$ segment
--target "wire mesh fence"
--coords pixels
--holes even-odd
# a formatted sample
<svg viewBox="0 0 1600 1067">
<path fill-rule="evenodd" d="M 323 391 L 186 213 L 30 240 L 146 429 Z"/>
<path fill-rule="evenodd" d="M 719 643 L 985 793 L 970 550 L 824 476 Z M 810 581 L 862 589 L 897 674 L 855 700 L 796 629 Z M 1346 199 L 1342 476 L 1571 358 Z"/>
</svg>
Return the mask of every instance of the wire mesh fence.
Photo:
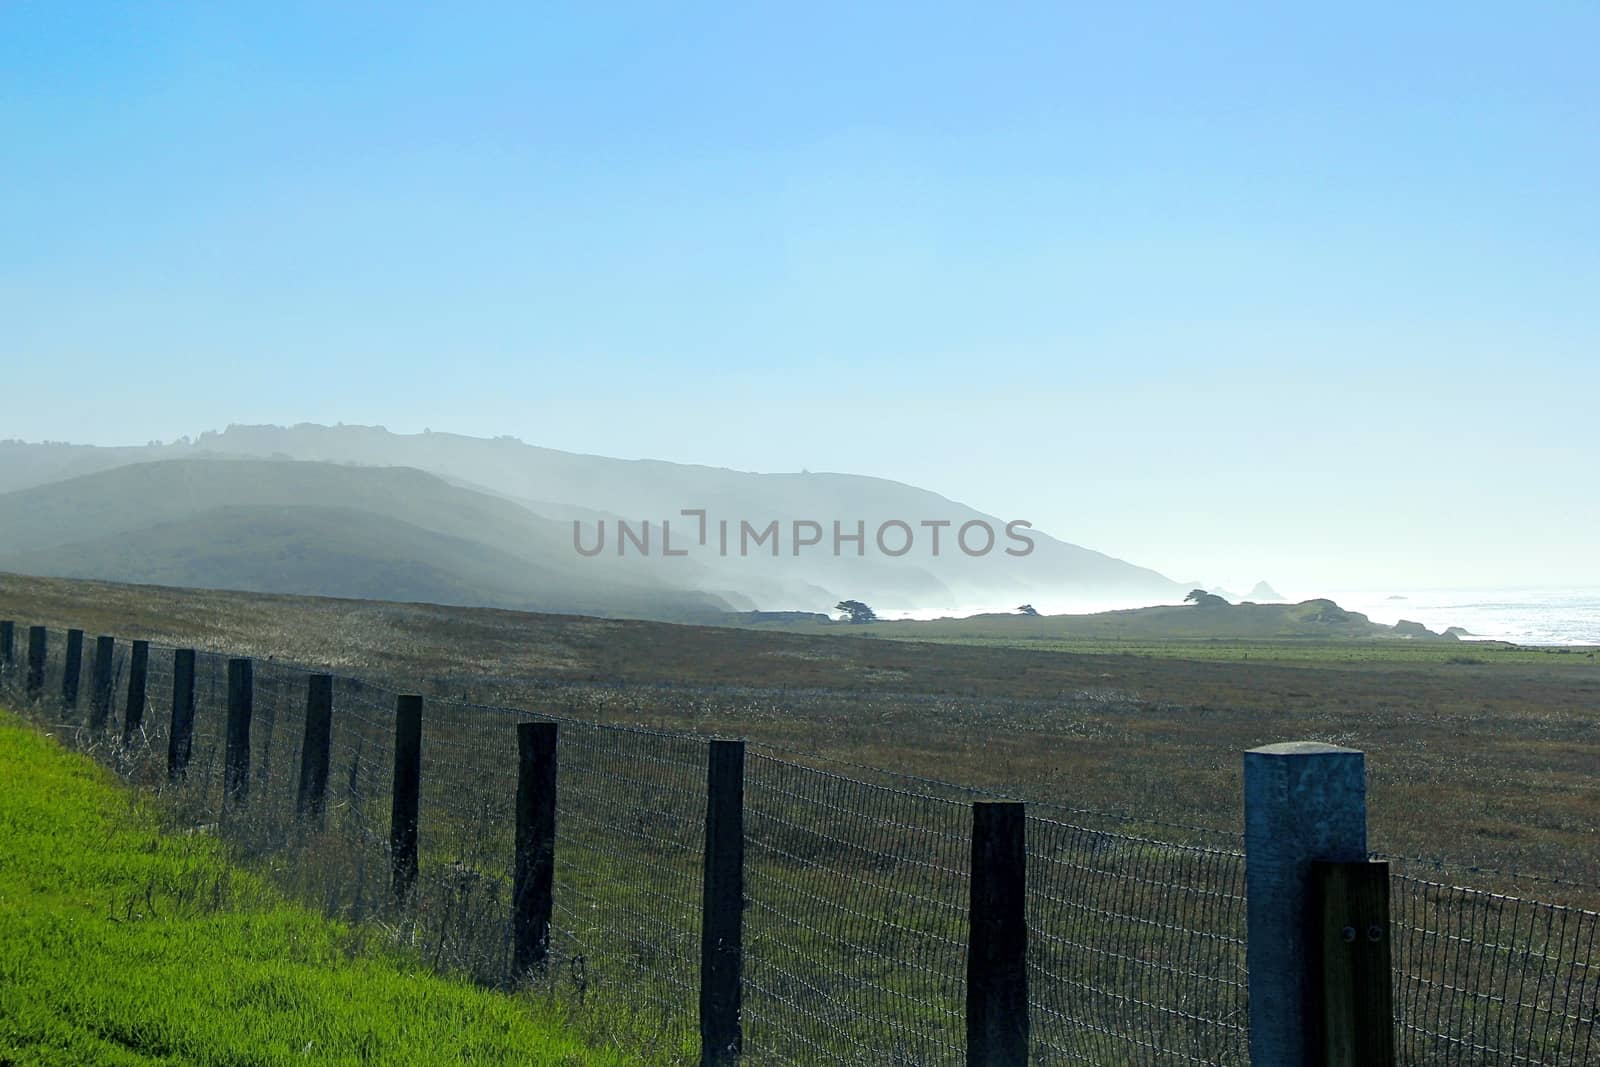
<svg viewBox="0 0 1600 1067">
<path fill-rule="evenodd" d="M 579 989 L 612 987 L 623 990 L 657 1040 L 672 1046 L 690 1040 L 695 1030 L 699 966 L 702 867 L 708 751 L 704 740 L 568 721 L 560 724 L 553 955 L 569 968 L 568 978 Z"/>
<path fill-rule="evenodd" d="M 1233 1065 L 1248 1063 L 1248 979 L 1245 964 L 1244 856 L 1240 852 L 1171 843 L 1032 817 L 1028 822 L 1030 962 L 1035 1061 L 1041 1064 L 1092 1064 L 1179 1063 Z"/>
<path fill-rule="evenodd" d="M 955 801 L 862 782 L 758 753 L 746 767 L 746 1024 L 751 1047 L 776 1063 L 956 1064 L 964 1062 L 965 961 L 970 850 L 969 808 Z"/>
<path fill-rule="evenodd" d="M 96 640 L 85 635 L 76 703 L 68 705 L 66 632 L 51 629 L 36 712 L 42 722 L 128 779 L 166 794 L 170 816 L 186 830 L 217 833 L 307 904 L 413 950 L 425 965 L 501 987 L 526 984 L 578 1004 L 597 1003 L 660 1061 L 689 1061 L 696 1046 L 708 768 L 707 737 L 583 721 L 554 705 L 522 710 L 429 698 L 423 717 L 416 886 L 397 899 L 390 834 L 395 775 L 397 692 L 353 678 L 333 678 L 326 802 L 321 814 L 306 811 L 301 795 L 311 672 L 269 660 L 255 660 L 244 801 L 225 804 L 230 659 L 214 652 L 193 655 L 193 730 L 183 774 L 168 777 L 181 677 L 174 648 L 150 647 L 141 722 L 128 729 L 133 671 L 128 644 L 114 645 L 108 703 L 96 728 Z M 769 1064 L 951 1064 L 965 1062 L 972 803 L 992 794 L 755 744 L 744 767 L 744 1059 Z M 1248 1064 L 1244 857 L 1235 839 L 1170 841 L 1112 819 L 1037 804 L 1026 821 L 1028 968 L 1033 1064 Z M 1600 914 L 1421 878 L 1398 866 L 1390 881 L 1397 1046 L 1401 1064 L 1578 1066 L 1598 1059 Z M 517 725 L 532 718 L 559 723 L 555 880 L 548 959 L 534 974 L 512 974 L 512 883 L 516 849 Z M 13 701 L 26 703 L 28 631 L 19 625 L 0 681 Z"/>
<path fill-rule="evenodd" d="M 1600 913 L 1521 899 L 1395 873 L 1391 877 L 1391 922 L 1394 929 L 1397 1039 L 1404 1063 L 1473 1066 L 1493 1064 L 1577 1067 L 1600 1059 L 1597 1017 L 1600 1013 L 1600 969 L 1596 966 L 1600 937 Z"/>
</svg>

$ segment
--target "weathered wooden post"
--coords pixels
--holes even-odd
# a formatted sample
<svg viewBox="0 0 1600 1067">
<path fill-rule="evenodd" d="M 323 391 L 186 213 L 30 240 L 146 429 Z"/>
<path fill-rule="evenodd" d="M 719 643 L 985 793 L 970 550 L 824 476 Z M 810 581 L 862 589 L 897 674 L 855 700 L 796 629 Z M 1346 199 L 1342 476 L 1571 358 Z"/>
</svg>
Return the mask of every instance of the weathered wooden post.
<svg viewBox="0 0 1600 1067">
<path fill-rule="evenodd" d="M 81 679 L 84 636 L 84 631 L 80 629 L 68 629 L 65 650 L 61 694 L 62 705 L 69 710 L 75 710 L 77 706 Z"/>
<path fill-rule="evenodd" d="M 1317 742 L 1292 742 L 1251 749 L 1244 754 L 1247 939 L 1251 1063 L 1259 1067 L 1312 1067 L 1321 1063 L 1321 1008 L 1313 975 L 1320 956 L 1320 929 L 1315 919 L 1313 862 L 1361 863 L 1367 859 L 1364 758 L 1360 751 Z"/>
<path fill-rule="evenodd" d="M 1025 807 L 1019 802 L 977 802 L 973 804 L 966 1021 L 968 1067 L 1027 1067 L 1030 1031 L 1027 968 Z"/>
<path fill-rule="evenodd" d="M 224 779 L 224 809 L 244 806 L 248 800 L 250 764 L 250 730 L 253 713 L 253 661 L 248 658 L 231 658 L 228 663 L 228 711 L 226 729 Z"/>
<path fill-rule="evenodd" d="M 35 625 L 29 627 L 29 642 L 25 692 L 30 701 L 39 699 L 43 694 L 45 669 L 47 656 L 48 630 L 43 626 Z"/>
<path fill-rule="evenodd" d="M 173 654 L 173 676 L 168 749 L 168 776 L 172 781 L 183 777 L 191 755 L 195 705 L 195 674 L 196 654 L 194 649 L 176 649 Z"/>
<path fill-rule="evenodd" d="M 418 827 L 421 762 L 422 697 L 417 695 L 399 695 L 396 704 L 396 726 L 390 837 L 392 873 L 392 897 L 396 906 L 405 904 L 413 892 L 418 874 Z"/>
<path fill-rule="evenodd" d="M 744 741 L 718 739 L 710 741 L 703 883 L 700 999 L 699 1008 L 703 1067 L 723 1067 L 737 1063 L 742 1051 L 741 1011 L 743 886 L 743 847 Z"/>
<path fill-rule="evenodd" d="M 1329 1067 L 1396 1067 L 1388 867 L 1384 862 L 1337 863 L 1313 863 L 1313 901 L 1320 941 L 1315 970 L 1321 1025 L 1322 1065 Z"/>
<path fill-rule="evenodd" d="M 532 722 L 518 724 L 518 781 L 516 799 L 516 847 L 513 889 L 513 975 L 519 978 L 536 968 L 542 969 L 547 961 L 553 910 L 553 882 L 555 849 L 558 727 L 556 723 Z"/>
<path fill-rule="evenodd" d="M 149 642 L 144 640 L 134 640 L 131 647 L 129 678 L 127 689 L 123 738 L 124 744 L 130 743 L 135 735 L 141 731 L 147 704 L 147 691 Z"/>
<path fill-rule="evenodd" d="M 113 672 L 115 649 L 115 640 L 113 636 L 99 635 L 96 640 L 91 672 L 90 728 L 97 733 L 104 729 L 111 708 L 113 693 Z"/>
<path fill-rule="evenodd" d="M 306 711 L 296 803 L 296 818 L 313 820 L 319 828 L 323 825 L 330 757 L 332 702 L 332 675 L 314 674 L 308 677 Z"/>
</svg>

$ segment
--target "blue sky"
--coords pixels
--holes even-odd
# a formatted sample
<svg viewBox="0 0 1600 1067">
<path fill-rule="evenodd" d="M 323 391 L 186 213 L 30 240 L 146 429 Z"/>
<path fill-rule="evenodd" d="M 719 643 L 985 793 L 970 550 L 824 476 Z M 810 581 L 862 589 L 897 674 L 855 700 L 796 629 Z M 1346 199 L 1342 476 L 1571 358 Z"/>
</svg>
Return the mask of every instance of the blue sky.
<svg viewBox="0 0 1600 1067">
<path fill-rule="evenodd" d="M 1233 5 L 450 5 L 450 10 L 372 4 L 163 5 L 0 3 L 0 341 L 7 395 L 0 436 L 112 443 L 167 439 L 235 422 L 345 421 L 517 437 L 564 449 L 768 470 L 848 470 L 910 481 L 1179 577 L 1316 592 L 1338 587 L 1600 582 L 1600 433 L 1600 80 L 1592 70 L 1600 13 L 1595 4 Z"/>
</svg>

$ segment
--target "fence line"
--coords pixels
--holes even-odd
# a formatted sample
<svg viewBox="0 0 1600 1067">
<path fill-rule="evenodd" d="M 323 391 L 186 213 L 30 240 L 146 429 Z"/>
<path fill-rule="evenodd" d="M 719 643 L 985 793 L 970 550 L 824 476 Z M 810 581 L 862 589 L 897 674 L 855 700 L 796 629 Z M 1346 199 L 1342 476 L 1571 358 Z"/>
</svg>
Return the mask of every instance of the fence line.
<svg viewBox="0 0 1600 1067">
<path fill-rule="evenodd" d="M 697 1009 L 711 944 L 727 943 L 732 915 L 707 892 L 708 782 L 716 781 L 708 737 L 584 721 L 552 709 L 517 710 L 430 698 L 421 707 L 415 757 L 396 716 L 406 694 L 261 659 L 249 667 L 248 730 L 239 730 L 245 673 L 222 654 L 113 642 L 107 707 L 94 703 L 106 672 L 95 655 L 71 657 L 66 633 L 0 629 L 0 686 L 39 711 L 63 736 L 140 785 L 167 792 L 187 825 L 215 827 L 249 855 L 276 855 L 275 878 L 326 913 L 380 928 L 415 948 L 430 965 L 503 987 L 528 982 L 576 1002 L 626 1006 L 633 1039 L 669 1058 L 699 1059 L 702 1038 L 750 1063 L 926 1064 L 1009 1063 L 1003 1040 L 975 1059 L 973 1020 L 987 993 L 974 989 L 979 899 L 995 897 L 988 865 L 973 879 L 974 806 L 994 795 L 922 779 L 750 744 L 741 771 L 737 1010 L 708 1038 Z M 1233 842 L 1197 844 L 1080 825 L 1073 809 L 1033 805 L 1023 820 L 1021 971 L 1030 1064 L 1248 1064 L 1250 1045 L 1246 856 Z M 1402 871 L 1389 875 L 1395 1063 L 1583 1065 L 1598 1055 L 1600 913 L 1466 888 Z M 519 727 L 535 719 L 560 736 L 548 773 L 554 822 L 548 836 L 526 832 Z M 553 839 L 546 900 L 532 953 L 521 905 L 530 868 L 518 844 Z M 415 767 L 415 806 L 396 802 L 397 759 Z"/>
</svg>

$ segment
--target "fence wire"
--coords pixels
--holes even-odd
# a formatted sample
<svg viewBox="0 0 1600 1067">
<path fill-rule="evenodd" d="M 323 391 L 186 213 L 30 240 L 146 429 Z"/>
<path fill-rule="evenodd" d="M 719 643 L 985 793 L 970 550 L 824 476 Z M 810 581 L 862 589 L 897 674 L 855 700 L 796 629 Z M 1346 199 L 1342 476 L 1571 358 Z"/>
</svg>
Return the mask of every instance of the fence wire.
<svg viewBox="0 0 1600 1067">
<path fill-rule="evenodd" d="M 762 1059 L 795 1064 L 964 1064 L 966 931 L 970 864 L 969 808 L 957 802 L 858 781 L 755 752 L 745 767 L 745 1018 L 749 1045 Z"/>
<path fill-rule="evenodd" d="M 1391 923 L 1394 934 L 1395 1004 L 1402 1063 L 1473 1067 L 1492 1064 L 1576 1067 L 1600 1061 L 1600 1041 L 1595 1034 L 1600 1005 L 1600 976 L 1595 953 L 1600 944 L 1600 913 L 1445 884 L 1402 874 L 1391 874 Z"/>
<path fill-rule="evenodd" d="M 609 985 L 623 990 L 638 1010 L 638 1025 L 664 1046 L 681 1046 L 697 1032 L 702 873 L 708 746 L 699 739 L 567 721 L 560 724 L 553 954 L 568 967 L 568 978 L 580 992 Z"/>
<path fill-rule="evenodd" d="M 269 660 L 256 660 L 246 801 L 223 804 L 229 657 L 206 651 L 195 655 L 193 743 L 186 774 L 167 780 L 177 650 L 150 646 L 143 722 L 129 730 L 130 646 L 116 642 L 104 725 L 93 729 L 96 640 L 86 633 L 74 705 L 65 702 L 66 631 L 52 628 L 34 713 L 60 736 L 137 783 L 162 791 L 183 828 L 221 834 L 298 897 L 327 913 L 412 948 L 429 967 L 501 986 L 530 979 L 579 1005 L 594 1001 L 631 1042 L 664 1060 L 689 1061 L 695 1046 L 708 751 L 706 737 L 582 721 L 554 704 L 529 711 L 429 698 L 423 711 L 418 881 L 404 901 L 393 896 L 390 842 L 397 692 L 356 679 L 335 677 L 326 810 L 320 821 L 297 814 L 310 671 Z M 745 777 L 744 1033 L 750 1063 L 931 1065 L 963 1063 L 972 801 L 992 796 L 974 789 L 749 745 Z M 1249 1059 L 1243 855 L 1224 834 L 1216 845 L 1162 840 L 1127 822 L 1038 805 L 1026 823 L 1032 1063 L 1044 1065 L 1246 1064 Z M 1390 879 L 1397 1040 L 1403 1065 L 1576 1067 L 1598 1061 L 1600 914 L 1416 877 L 1397 862 Z M 535 976 L 510 976 L 510 897 L 515 848 L 517 724 L 537 718 L 560 723 L 554 915 L 548 966 Z M 0 665 L 0 687 L 24 705 L 28 628 L 17 627 L 13 663 Z"/>
<path fill-rule="evenodd" d="M 1245 958 L 1244 856 L 1238 852 L 1169 843 L 1030 817 L 1027 822 L 1030 992 L 1034 1061 L 1040 1064 L 1248 1064 L 1248 986 Z"/>
</svg>

